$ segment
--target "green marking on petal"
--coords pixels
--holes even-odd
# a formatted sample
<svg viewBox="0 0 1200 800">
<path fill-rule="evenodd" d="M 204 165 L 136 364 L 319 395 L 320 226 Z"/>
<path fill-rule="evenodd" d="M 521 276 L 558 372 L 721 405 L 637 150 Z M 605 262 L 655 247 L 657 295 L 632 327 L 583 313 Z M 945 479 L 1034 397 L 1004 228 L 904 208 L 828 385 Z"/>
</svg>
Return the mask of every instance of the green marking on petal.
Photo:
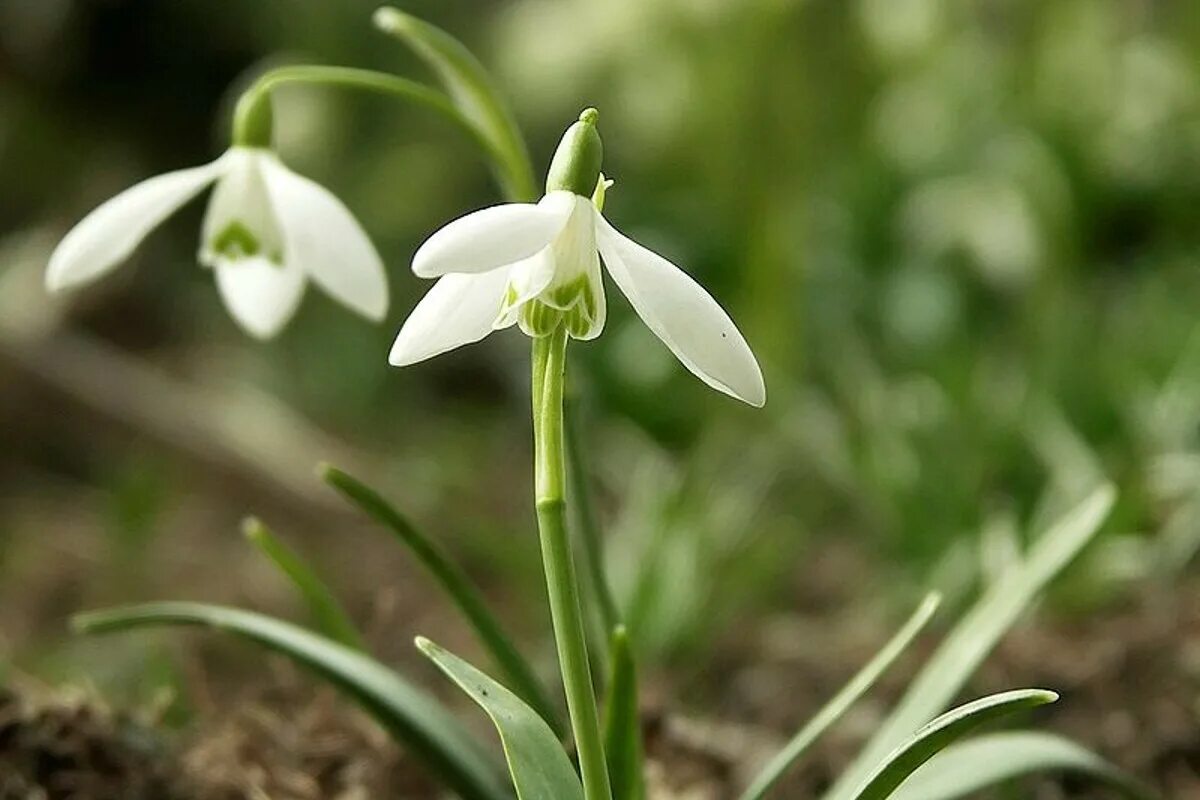
<svg viewBox="0 0 1200 800">
<path fill-rule="evenodd" d="M 251 231 L 249 227 L 239 220 L 233 220 L 214 236 L 211 242 L 211 249 L 225 258 L 232 261 L 259 256 L 263 251 L 262 241 Z M 282 264 L 283 260 L 282 250 L 274 249 L 265 254 L 266 258 L 276 264 Z"/>
<path fill-rule="evenodd" d="M 521 306 L 518 322 L 523 332 L 532 337 L 541 337 L 549 335 L 555 331 L 563 321 L 564 312 L 548 305 L 540 300 L 534 299 Z"/>
</svg>

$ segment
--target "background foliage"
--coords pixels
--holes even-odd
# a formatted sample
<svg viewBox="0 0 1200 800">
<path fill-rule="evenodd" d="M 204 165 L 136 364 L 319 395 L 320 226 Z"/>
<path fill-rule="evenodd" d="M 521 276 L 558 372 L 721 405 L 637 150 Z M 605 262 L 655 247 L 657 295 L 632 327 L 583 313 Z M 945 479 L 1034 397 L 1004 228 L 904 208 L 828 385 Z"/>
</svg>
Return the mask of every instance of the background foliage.
<svg viewBox="0 0 1200 800">
<path fill-rule="evenodd" d="M 1112 529 L 1063 599 L 1090 605 L 1126 580 L 1177 573 L 1198 547 L 1197 507 L 1200 253 L 1200 13 L 1191 1 L 748 0 L 517 0 L 505 2 L 408 2 L 404 8 L 461 36 L 495 72 L 543 165 L 562 130 L 584 104 L 600 108 L 612 189 L 605 211 L 629 233 L 685 266 L 731 310 L 763 361 L 771 401 L 760 414 L 711 393 L 685 373 L 614 295 L 606 336 L 573 354 L 617 584 L 643 648 L 680 655 L 758 604 L 783 609 L 815 543 L 843 540 L 876 556 L 860 584 L 890 596 L 930 582 L 961 591 L 1008 559 L 1026 534 L 1106 474 L 1119 483 L 1122 501 Z M 243 559 L 232 522 L 251 508 L 286 518 L 349 588 L 396 584 L 398 608 L 422 595 L 381 543 L 340 518 L 308 470 L 320 458 L 362 466 L 464 555 L 499 597 L 539 619 L 540 593 L 515 590 L 537 565 L 528 495 L 527 342 L 507 335 L 404 372 L 385 367 L 391 336 L 426 286 L 406 271 L 414 247 L 444 220 L 499 199 L 478 154 L 440 121 L 382 99 L 291 88 L 278 99 L 279 148 L 287 162 L 334 189 L 359 216 L 390 265 L 393 307 L 385 326 L 373 328 L 312 293 L 294 324 L 275 343 L 255 346 L 237 333 L 194 257 L 200 204 L 155 236 L 126 268 L 84 295 L 51 304 L 40 291 L 40 273 L 54 240 L 93 205 L 143 176 L 207 160 L 224 148 L 234 90 L 266 65 L 306 59 L 423 74 L 418 63 L 370 26 L 371 1 L 212 3 L 207 0 L 0 0 L 0 386 L 0 602 L 6 639 L 22 662 L 50 672 L 63 660 L 56 619 L 95 601 L 154 597 L 182 583 L 198 596 L 282 603 L 283 591 Z"/>
</svg>

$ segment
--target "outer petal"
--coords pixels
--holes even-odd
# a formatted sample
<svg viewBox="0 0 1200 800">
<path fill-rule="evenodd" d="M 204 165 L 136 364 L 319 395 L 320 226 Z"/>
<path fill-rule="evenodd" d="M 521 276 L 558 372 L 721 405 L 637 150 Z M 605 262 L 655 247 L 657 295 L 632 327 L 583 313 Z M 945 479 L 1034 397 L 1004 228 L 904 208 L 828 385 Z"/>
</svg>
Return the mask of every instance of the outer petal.
<svg viewBox="0 0 1200 800">
<path fill-rule="evenodd" d="M 290 170 L 272 155 L 261 162 L 267 190 L 282 232 L 286 258 L 294 261 L 327 293 L 353 310 L 373 320 L 382 320 L 388 308 L 388 285 L 383 262 L 364 230 L 343 203 L 322 186 Z"/>
<path fill-rule="evenodd" d="M 413 310 L 400 331 L 391 350 L 389 361 L 393 366 L 403 366 L 419 362 L 463 345 L 481 340 L 491 332 L 499 311 L 508 280 L 508 270 L 495 270 L 481 275 L 448 275 L 440 279 Z"/>
<path fill-rule="evenodd" d="M 262 257 L 235 260 L 218 259 L 213 265 L 220 294 L 229 312 L 247 333 L 261 339 L 271 338 L 279 332 L 294 313 L 301 299 L 305 285 L 305 273 L 295 264 L 288 261 L 281 265 Z"/>
<path fill-rule="evenodd" d="M 765 405 L 765 386 L 759 365 L 745 340 L 728 315 L 704 289 L 675 265 L 624 236 L 597 213 L 598 245 L 610 275 L 648 327 L 659 337 L 687 368 L 712 387 L 755 406 Z"/>
<path fill-rule="evenodd" d="M 70 230 L 52 254 L 46 276 L 47 287 L 53 291 L 68 288 L 96 279 L 124 261 L 152 229 L 222 174 L 227 162 L 223 156 L 206 165 L 171 172 L 150 178 L 129 188 L 102 204 Z"/>
<path fill-rule="evenodd" d="M 413 256 L 413 271 L 417 276 L 429 278 L 451 273 L 481 273 L 528 258 L 547 246 L 564 226 L 574 206 L 574 196 L 568 191 L 548 193 L 538 204 L 507 204 L 486 208 L 453 221 L 429 237 Z"/>
</svg>

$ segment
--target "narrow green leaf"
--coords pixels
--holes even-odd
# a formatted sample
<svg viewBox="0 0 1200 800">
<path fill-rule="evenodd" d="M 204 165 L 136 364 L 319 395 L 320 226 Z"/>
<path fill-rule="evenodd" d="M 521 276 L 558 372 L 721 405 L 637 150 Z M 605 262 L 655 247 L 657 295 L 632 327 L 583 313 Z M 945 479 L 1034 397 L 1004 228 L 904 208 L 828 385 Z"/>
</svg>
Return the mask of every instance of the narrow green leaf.
<svg viewBox="0 0 1200 800">
<path fill-rule="evenodd" d="M 939 752 L 982 724 L 1007 715 L 1019 710 L 1055 702 L 1059 696 L 1051 691 L 1027 689 L 996 694 L 969 703 L 947 712 L 926 725 L 901 745 L 877 767 L 863 785 L 851 795 L 856 800 L 885 800 L 918 768 Z"/>
<path fill-rule="evenodd" d="M 978 737 L 946 749 L 917 770 L 892 794 L 890 800 L 953 800 L 1018 777 L 1041 771 L 1060 771 L 1080 774 L 1114 790 L 1130 800 L 1156 800 L 1156 794 L 1094 753 L 1067 739 L 1052 734 L 1035 732 L 1003 732 Z"/>
<path fill-rule="evenodd" d="M 610 647 L 610 670 L 605 709 L 605 753 L 607 758 L 611 785 L 615 797 L 625 800 L 641 800 L 645 797 L 643 749 L 638 702 L 638 686 L 636 664 L 627 632 L 622 625 L 613 630 Z"/>
<path fill-rule="evenodd" d="M 792 765 L 824 732 L 842 717 L 854 703 L 864 695 L 907 648 L 934 615 L 940 603 L 940 596 L 934 593 L 927 596 L 903 626 L 859 673 L 854 676 L 796 735 L 780 753 L 768 763 L 751 785 L 741 796 L 742 800 L 761 800 Z"/>
<path fill-rule="evenodd" d="M 511 791 L 505 786 L 498 766 L 438 703 L 380 663 L 359 652 L 290 623 L 245 610 L 188 602 L 165 602 L 122 607 L 79 615 L 73 619 L 73 628 L 83 633 L 102 633 L 146 626 L 197 625 L 229 632 L 291 658 L 342 690 L 396 737 L 427 769 L 466 800 L 512 800 Z"/>
<path fill-rule="evenodd" d="M 500 736 L 519 800 L 583 800 L 583 790 L 579 779 L 557 736 L 537 713 L 510 691 L 471 665 L 422 636 L 416 640 L 417 647 L 447 676 L 468 694 L 491 718 Z"/>
<path fill-rule="evenodd" d="M 316 573 L 303 559 L 274 536 L 266 525 L 256 518 L 250 517 L 243 521 L 243 532 L 247 539 L 267 558 L 276 565 L 297 590 L 307 607 L 318 629 L 330 638 L 352 648 L 365 651 L 366 647 L 362 636 L 332 592 Z"/>
<path fill-rule="evenodd" d="M 528 703 L 561 735 L 562 729 L 556 708 L 532 667 L 516 647 L 487 606 L 482 595 L 468 576 L 436 543 L 425 536 L 377 492 L 343 471 L 329 465 L 323 465 L 318 469 L 322 479 L 365 513 L 389 530 L 406 546 L 460 610 L 517 694 Z"/>
<path fill-rule="evenodd" d="M 392 7 L 382 6 L 374 13 L 375 26 L 405 43 L 436 73 L 454 102 L 466 117 L 477 126 L 488 143 L 503 188 L 511 200 L 528 202 L 536 199 L 538 193 L 528 152 L 517 124 L 483 66 L 461 42 L 441 29 Z"/>
<path fill-rule="evenodd" d="M 1000 640 L 1051 579 L 1070 563 L 1094 536 L 1108 516 L 1116 497 L 1112 485 L 1104 484 L 1068 512 L 1036 541 L 1025 558 L 992 584 L 980 599 L 955 627 L 909 687 L 901 701 L 845 772 L 825 795 L 823 800 L 847 800 L 850 791 L 862 781 L 871 768 L 922 724 L 945 708 Z"/>
</svg>

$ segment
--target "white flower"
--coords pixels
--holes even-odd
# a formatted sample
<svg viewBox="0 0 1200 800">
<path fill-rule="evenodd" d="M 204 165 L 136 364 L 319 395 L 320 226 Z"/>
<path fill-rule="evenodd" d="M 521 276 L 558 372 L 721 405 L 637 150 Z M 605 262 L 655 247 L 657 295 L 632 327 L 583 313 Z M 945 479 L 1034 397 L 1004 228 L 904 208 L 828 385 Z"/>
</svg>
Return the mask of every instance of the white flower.
<svg viewBox="0 0 1200 800">
<path fill-rule="evenodd" d="M 310 279 L 338 301 L 372 320 L 382 320 L 388 305 L 387 284 L 382 261 L 364 231 L 343 204 L 324 188 L 285 167 L 271 150 L 237 145 L 211 163 L 150 178 L 122 192 L 90 213 L 67 234 L 51 257 L 45 281 L 52 292 L 74 287 L 102 276 L 123 262 L 156 226 L 211 184 L 216 184 L 203 224 L 199 261 L 214 270 L 219 292 L 233 318 L 250 334 L 263 339 L 275 335 L 292 316 Z"/>
<path fill-rule="evenodd" d="M 396 366 L 412 364 L 485 337 L 492 331 L 517 323 L 528 335 L 544 335 L 563 323 L 574 339 L 592 339 L 601 333 L 607 313 L 599 259 L 644 322 L 690 371 L 714 388 L 758 407 L 765 403 L 765 385 L 756 359 L 730 317 L 701 286 L 669 261 L 624 236 L 603 218 L 595 201 L 569 190 L 549 191 L 538 204 L 507 204 L 487 208 L 457 219 L 432 235 L 414 255 L 413 272 L 420 277 L 439 279 L 410 315 L 395 341 L 389 360 Z"/>
</svg>

